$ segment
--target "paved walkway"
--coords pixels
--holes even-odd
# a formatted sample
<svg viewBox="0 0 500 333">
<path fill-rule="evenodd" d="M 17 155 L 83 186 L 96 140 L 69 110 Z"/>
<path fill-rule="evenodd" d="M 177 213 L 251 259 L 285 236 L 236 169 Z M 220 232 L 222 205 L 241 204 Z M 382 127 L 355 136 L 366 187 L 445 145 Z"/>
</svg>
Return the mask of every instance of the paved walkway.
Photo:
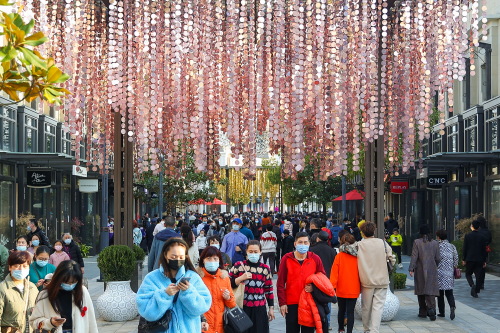
<svg viewBox="0 0 500 333">
<path fill-rule="evenodd" d="M 481 293 L 479 298 L 475 299 L 470 296 L 470 290 L 464 277 L 456 282 L 455 294 L 457 307 L 455 320 L 452 321 L 448 318 L 438 318 L 433 322 L 427 319 L 418 318 L 418 302 L 413 290 L 401 291 L 396 291 L 395 295 L 400 299 L 400 309 L 393 321 L 382 323 L 380 332 L 439 332 L 496 333 L 500 332 L 500 314 L 498 293 L 500 289 L 500 278 L 487 273 L 485 286 L 486 290 Z M 104 321 L 98 318 L 99 333 L 137 333 L 138 318 L 134 321 L 114 323 Z M 275 307 L 276 320 L 270 323 L 270 332 L 285 333 L 285 321 L 279 312 L 278 306 Z M 103 284 L 92 278 L 89 282 L 89 290 L 95 305 L 95 301 L 103 291 Z M 337 333 L 337 326 L 336 322 L 337 314 L 337 307 L 333 304 L 332 309 L 331 326 L 335 329 L 329 332 Z M 355 333 L 363 333 L 361 318 L 355 313 Z M 407 283 L 411 289 L 413 282 L 410 278 Z M 447 316 L 450 315 L 447 303 Z M 408 261 L 408 256 L 402 262 Z"/>
</svg>

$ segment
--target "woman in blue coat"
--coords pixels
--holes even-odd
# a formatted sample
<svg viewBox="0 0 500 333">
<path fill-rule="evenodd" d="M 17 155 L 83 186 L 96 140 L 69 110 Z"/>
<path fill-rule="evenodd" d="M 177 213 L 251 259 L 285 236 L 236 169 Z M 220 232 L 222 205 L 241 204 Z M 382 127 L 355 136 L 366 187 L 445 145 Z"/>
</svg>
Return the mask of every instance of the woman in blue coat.
<svg viewBox="0 0 500 333">
<path fill-rule="evenodd" d="M 210 309 L 212 301 L 211 294 L 201 278 L 196 272 L 187 252 L 188 247 L 185 241 L 179 238 L 170 238 L 163 245 L 159 268 L 151 272 L 146 276 L 137 293 L 136 300 L 140 315 L 150 322 L 156 321 L 163 317 L 167 310 L 172 309 L 173 314 L 168 333 L 184 333 L 201 332 L 201 323 L 200 316 Z"/>
</svg>

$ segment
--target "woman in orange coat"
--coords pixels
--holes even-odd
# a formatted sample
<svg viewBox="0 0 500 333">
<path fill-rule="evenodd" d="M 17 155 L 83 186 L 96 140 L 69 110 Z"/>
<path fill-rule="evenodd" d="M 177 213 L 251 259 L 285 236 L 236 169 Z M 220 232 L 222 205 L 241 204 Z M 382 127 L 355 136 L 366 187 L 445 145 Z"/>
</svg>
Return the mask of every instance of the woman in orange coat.
<svg viewBox="0 0 500 333">
<path fill-rule="evenodd" d="M 236 305 L 235 298 L 231 286 L 231 282 L 229 278 L 228 273 L 224 268 L 224 265 L 221 253 L 218 249 L 212 246 L 208 246 L 202 251 L 199 261 L 199 266 L 197 270 L 203 281 L 209 290 L 212 297 L 212 304 L 209 310 L 205 315 L 209 327 L 207 333 L 223 333 L 223 316 L 226 305 L 229 308 L 234 308 Z"/>
<path fill-rule="evenodd" d="M 330 279 L 333 287 L 336 291 L 339 309 L 338 312 L 338 318 L 339 332 L 344 332 L 344 317 L 347 308 L 347 332 L 352 333 L 354 322 L 354 311 L 357 299 L 360 293 L 360 283 L 358 271 L 356 245 L 352 245 L 355 243 L 355 239 L 353 235 L 347 232 L 340 240 L 340 252 L 336 255 L 334 263 L 331 270 Z M 350 254 L 343 252 L 347 250 Z"/>
<path fill-rule="evenodd" d="M 335 293 L 332 285 L 324 273 L 315 273 L 306 278 L 306 288 L 302 292 L 299 300 L 298 315 L 298 319 L 299 325 L 316 328 L 316 333 L 328 333 L 328 316 L 330 315 L 330 311 L 328 307 L 328 303 L 333 302 L 335 303 Z M 306 292 L 306 290 L 310 290 L 310 292 Z M 309 285 L 311 289 L 307 288 Z"/>
</svg>

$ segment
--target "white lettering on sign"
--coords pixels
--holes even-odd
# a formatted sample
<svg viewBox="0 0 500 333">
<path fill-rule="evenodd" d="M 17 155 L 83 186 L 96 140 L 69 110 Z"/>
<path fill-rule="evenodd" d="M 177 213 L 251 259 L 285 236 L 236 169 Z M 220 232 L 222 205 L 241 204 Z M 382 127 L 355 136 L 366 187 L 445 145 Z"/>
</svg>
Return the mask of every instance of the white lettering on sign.
<svg viewBox="0 0 500 333">
<path fill-rule="evenodd" d="M 429 183 L 430 184 L 437 185 L 441 184 L 445 184 L 446 183 L 446 179 L 444 178 L 430 178 L 428 179 Z"/>
<path fill-rule="evenodd" d="M 45 183 L 45 178 L 47 177 L 43 174 L 41 174 L 34 172 L 33 171 L 31 178 L 32 176 L 32 181 L 34 184 Z"/>
</svg>

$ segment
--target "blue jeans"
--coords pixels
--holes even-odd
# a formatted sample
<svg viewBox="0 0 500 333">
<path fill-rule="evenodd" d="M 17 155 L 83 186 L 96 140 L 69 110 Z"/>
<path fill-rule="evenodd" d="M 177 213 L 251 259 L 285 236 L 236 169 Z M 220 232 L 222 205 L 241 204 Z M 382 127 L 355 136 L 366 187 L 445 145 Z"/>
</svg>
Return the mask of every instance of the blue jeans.
<svg viewBox="0 0 500 333">
<path fill-rule="evenodd" d="M 331 304 L 329 301 L 328 305 L 328 309 L 329 307 L 330 312 L 328 316 L 328 327 L 332 327 L 330 326 L 331 316 Z M 326 333 L 325 331 L 324 333 Z"/>
</svg>

